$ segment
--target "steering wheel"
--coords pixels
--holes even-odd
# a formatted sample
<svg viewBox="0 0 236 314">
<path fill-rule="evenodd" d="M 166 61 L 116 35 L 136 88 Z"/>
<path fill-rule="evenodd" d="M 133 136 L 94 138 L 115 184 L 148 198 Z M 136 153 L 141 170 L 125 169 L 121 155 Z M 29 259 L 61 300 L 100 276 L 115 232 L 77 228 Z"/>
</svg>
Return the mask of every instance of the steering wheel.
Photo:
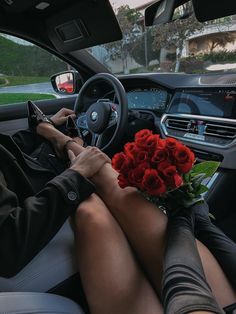
<svg viewBox="0 0 236 314">
<path fill-rule="evenodd" d="M 83 133 L 83 130 L 89 131 L 92 135 L 91 139 L 91 143 L 86 143 L 92 146 L 95 146 L 106 152 L 119 142 L 124 134 L 128 121 L 128 102 L 126 93 L 124 88 L 120 81 L 116 77 L 111 74 L 105 73 L 101 73 L 95 75 L 88 80 L 86 82 L 82 87 L 76 99 L 74 110 L 77 117 L 76 125 Z M 83 111 L 84 105 L 83 103 L 85 94 L 94 83 L 98 83 L 102 81 L 108 83 L 113 88 L 118 104 L 112 102 L 105 99 L 98 100 L 90 105 L 86 112 Z M 110 128 L 115 126 L 115 128 L 112 136 L 108 139 L 106 137 L 106 133 Z"/>
</svg>

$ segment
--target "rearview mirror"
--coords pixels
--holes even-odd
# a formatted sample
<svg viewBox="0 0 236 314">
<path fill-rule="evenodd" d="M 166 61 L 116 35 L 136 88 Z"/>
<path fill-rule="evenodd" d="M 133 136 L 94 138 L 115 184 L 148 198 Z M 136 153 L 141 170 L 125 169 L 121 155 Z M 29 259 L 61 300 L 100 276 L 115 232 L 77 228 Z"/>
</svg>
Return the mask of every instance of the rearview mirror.
<svg viewBox="0 0 236 314">
<path fill-rule="evenodd" d="M 75 94 L 78 93 L 82 85 L 82 80 L 78 72 L 74 71 L 66 71 L 68 72 L 63 72 L 56 74 L 51 77 L 51 82 L 54 89 L 57 93 L 65 95 Z"/>
<path fill-rule="evenodd" d="M 150 26 L 163 24 L 171 22 L 172 20 L 188 18 L 193 12 L 191 10 L 187 12 L 186 9 L 182 16 L 174 14 L 175 9 L 184 4 L 188 2 L 188 0 L 159 0 L 146 8 L 145 13 L 145 25 Z M 227 16 L 234 15 L 236 11 L 236 1 L 234 0 L 215 1 L 197 0 L 192 0 L 194 11 L 196 17 L 198 21 L 203 22 Z M 181 13 L 181 10 L 178 12 Z"/>
<path fill-rule="evenodd" d="M 176 2 L 175 0 L 159 0 L 151 5 L 145 9 L 145 25 L 148 26 L 164 24 L 170 22 L 172 19 L 173 13 L 175 8 Z"/>
</svg>

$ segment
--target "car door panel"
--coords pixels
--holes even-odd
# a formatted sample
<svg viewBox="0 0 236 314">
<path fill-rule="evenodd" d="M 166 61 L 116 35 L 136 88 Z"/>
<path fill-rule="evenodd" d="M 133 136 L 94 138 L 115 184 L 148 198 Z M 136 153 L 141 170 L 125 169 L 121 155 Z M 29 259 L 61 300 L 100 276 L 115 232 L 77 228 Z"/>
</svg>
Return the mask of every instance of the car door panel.
<svg viewBox="0 0 236 314">
<path fill-rule="evenodd" d="M 28 128 L 27 113 L 27 103 L 20 103 L 18 104 L 4 105 L 0 106 L 0 133 L 11 135 L 19 130 Z M 35 103 L 46 115 L 51 116 L 62 108 L 64 107 L 69 108 L 73 110 L 76 96 L 71 97 L 63 98 L 52 99 L 54 100 L 35 101 Z"/>
</svg>

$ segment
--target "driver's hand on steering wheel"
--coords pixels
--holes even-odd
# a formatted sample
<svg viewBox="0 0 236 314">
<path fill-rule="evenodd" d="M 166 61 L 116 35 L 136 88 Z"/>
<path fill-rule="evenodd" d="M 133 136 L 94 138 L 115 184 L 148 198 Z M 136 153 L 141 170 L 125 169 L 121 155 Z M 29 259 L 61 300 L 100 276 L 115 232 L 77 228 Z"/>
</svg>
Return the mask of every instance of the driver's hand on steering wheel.
<svg viewBox="0 0 236 314">
<path fill-rule="evenodd" d="M 99 172 L 100 169 L 107 163 L 111 163 L 111 161 L 109 157 L 96 147 L 87 147 L 77 156 L 75 156 L 73 152 L 69 149 L 68 154 L 71 164 L 70 169 L 72 169 L 78 172 L 83 176 L 90 179 Z"/>
<path fill-rule="evenodd" d="M 51 121 L 53 122 L 55 126 L 59 126 L 64 124 L 65 123 L 66 123 L 68 116 L 70 116 L 74 119 L 76 116 L 73 110 L 66 108 L 62 108 L 55 114 L 51 117 Z"/>
</svg>

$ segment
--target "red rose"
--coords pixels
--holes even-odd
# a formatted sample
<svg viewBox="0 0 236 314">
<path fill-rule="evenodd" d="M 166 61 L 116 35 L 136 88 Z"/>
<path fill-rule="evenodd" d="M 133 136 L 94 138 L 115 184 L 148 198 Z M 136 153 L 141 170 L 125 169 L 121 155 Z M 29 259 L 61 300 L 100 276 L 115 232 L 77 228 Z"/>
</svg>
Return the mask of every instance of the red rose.
<svg viewBox="0 0 236 314">
<path fill-rule="evenodd" d="M 167 138 L 165 141 L 166 147 L 171 150 L 177 149 L 176 148 L 180 143 L 179 141 L 173 138 Z"/>
<path fill-rule="evenodd" d="M 146 139 L 145 144 L 145 148 L 150 154 L 158 147 L 159 135 L 154 134 L 152 135 L 151 135 Z"/>
<path fill-rule="evenodd" d="M 149 164 L 147 163 L 142 163 L 144 164 L 140 164 L 137 168 L 130 170 L 129 175 L 129 180 L 133 185 L 134 186 L 138 188 L 142 189 L 142 182 L 146 169 L 149 169 Z"/>
<path fill-rule="evenodd" d="M 165 183 L 162 179 L 158 174 L 157 170 L 153 169 L 146 169 L 145 172 L 142 182 L 142 185 L 145 191 L 149 194 L 155 196 L 160 196 L 160 195 L 165 193 L 166 191 L 166 187 Z"/>
<path fill-rule="evenodd" d="M 128 142 L 130 143 L 126 143 L 124 147 L 124 151 L 127 156 L 132 159 L 134 159 L 135 156 L 138 151 L 138 149 L 135 143 L 133 142 Z"/>
<path fill-rule="evenodd" d="M 118 172 L 124 172 L 131 168 L 132 167 L 132 163 L 130 159 L 122 152 L 114 155 L 112 159 L 112 167 Z"/>
<path fill-rule="evenodd" d="M 121 188 L 124 188 L 130 185 L 128 180 L 124 175 L 120 174 L 118 177 L 118 183 Z"/>
<path fill-rule="evenodd" d="M 162 161 L 164 162 L 160 162 L 157 167 L 158 171 L 162 172 L 161 173 L 167 168 L 171 166 L 172 166 L 170 162 L 168 161 Z"/>
<path fill-rule="evenodd" d="M 192 151 L 187 147 L 183 145 L 179 145 L 176 149 L 173 155 L 174 156 L 177 168 L 180 173 L 186 173 L 190 171 L 194 163 L 195 159 L 195 157 Z"/>
<path fill-rule="evenodd" d="M 126 159 L 126 155 L 122 152 L 120 153 L 118 153 L 113 156 L 112 161 L 112 167 L 117 171 L 121 171 L 119 170 L 123 167 L 122 166 Z"/>
<path fill-rule="evenodd" d="M 168 151 L 165 149 L 157 149 L 154 153 L 151 159 L 151 162 L 155 164 L 159 163 L 168 159 Z"/>
<path fill-rule="evenodd" d="M 140 131 L 135 134 L 135 143 L 140 147 L 145 147 L 145 142 L 147 138 L 151 135 L 152 135 L 152 132 L 151 131 L 147 129 L 144 129 Z"/>
<path fill-rule="evenodd" d="M 166 146 L 166 140 L 164 139 L 159 139 L 158 144 L 158 149 L 164 149 Z"/>
<path fill-rule="evenodd" d="M 138 164 L 145 162 L 146 162 L 150 159 L 149 158 L 148 152 L 144 151 L 138 151 L 136 154 L 135 158 L 135 162 Z"/>
<path fill-rule="evenodd" d="M 165 182 L 166 182 L 167 186 L 171 188 L 171 189 L 175 189 L 179 187 L 183 184 L 183 180 L 181 176 L 179 175 L 175 166 L 170 166 L 166 168 L 165 168 L 162 173 L 163 173 Z"/>
</svg>

